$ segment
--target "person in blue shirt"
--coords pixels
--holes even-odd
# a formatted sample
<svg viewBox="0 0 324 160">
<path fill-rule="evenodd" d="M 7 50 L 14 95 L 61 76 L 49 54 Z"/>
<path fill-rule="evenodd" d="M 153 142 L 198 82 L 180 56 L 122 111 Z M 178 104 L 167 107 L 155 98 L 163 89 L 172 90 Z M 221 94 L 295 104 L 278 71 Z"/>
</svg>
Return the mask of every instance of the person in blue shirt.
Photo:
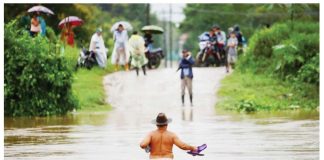
<svg viewBox="0 0 324 160">
<path fill-rule="evenodd" d="M 195 63 L 193 57 L 192 57 L 190 52 L 186 49 L 185 48 L 182 52 L 182 58 L 180 61 L 178 70 L 181 70 L 180 79 L 181 77 L 181 91 L 182 105 L 184 106 L 185 89 L 187 88 L 189 93 L 190 100 L 191 106 L 193 105 L 192 100 L 193 102 L 192 84 L 193 74 L 192 67 L 194 64 Z"/>
<path fill-rule="evenodd" d="M 46 36 L 46 23 L 44 19 L 41 15 L 40 12 L 37 12 L 37 18 L 40 24 L 41 29 L 40 33 L 42 36 Z"/>
</svg>

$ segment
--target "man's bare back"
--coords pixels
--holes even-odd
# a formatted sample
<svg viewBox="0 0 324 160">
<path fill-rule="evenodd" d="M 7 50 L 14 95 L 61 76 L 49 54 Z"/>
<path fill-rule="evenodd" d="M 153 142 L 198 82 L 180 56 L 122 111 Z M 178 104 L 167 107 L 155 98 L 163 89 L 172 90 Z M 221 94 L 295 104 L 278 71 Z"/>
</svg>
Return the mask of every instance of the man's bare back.
<svg viewBox="0 0 324 160">
<path fill-rule="evenodd" d="M 149 146 L 151 148 L 150 153 L 150 159 L 154 159 L 165 158 L 173 159 L 174 156 L 172 151 L 174 143 L 177 147 L 178 147 L 184 150 L 190 150 L 194 151 L 198 148 L 191 146 L 181 141 L 176 134 L 167 130 L 167 120 L 166 116 L 162 113 L 160 113 L 157 118 L 156 122 L 157 126 L 157 130 L 151 132 L 146 136 L 142 142 L 141 141 L 140 147 L 144 149 Z"/>
</svg>

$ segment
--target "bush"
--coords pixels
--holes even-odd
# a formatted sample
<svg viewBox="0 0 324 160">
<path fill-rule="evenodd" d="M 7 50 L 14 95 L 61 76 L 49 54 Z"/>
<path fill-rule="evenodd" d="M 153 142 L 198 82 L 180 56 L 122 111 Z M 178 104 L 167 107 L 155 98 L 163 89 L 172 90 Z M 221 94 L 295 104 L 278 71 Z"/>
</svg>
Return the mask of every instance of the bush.
<svg viewBox="0 0 324 160">
<path fill-rule="evenodd" d="M 4 69 L 5 73 L 4 80 L 4 101 L 5 99 L 4 114 L 7 116 L 43 116 L 60 114 L 64 114 L 72 110 L 77 107 L 77 101 L 72 94 L 71 86 L 72 82 L 72 72 L 67 65 L 66 60 L 62 57 L 57 56 L 55 53 L 55 43 L 50 43 L 48 39 L 40 36 L 33 38 L 30 37 L 28 32 L 18 29 L 15 21 L 5 24 L 4 41 L 4 58 L 5 62 Z"/>
<path fill-rule="evenodd" d="M 315 84 L 319 86 L 319 76 L 320 72 L 319 67 L 318 68 L 320 62 L 319 61 L 319 53 L 317 53 L 317 55 L 313 57 L 304 65 L 298 71 L 298 75 L 297 77 L 299 81 L 303 81 L 308 83 Z"/>
<path fill-rule="evenodd" d="M 249 46 L 244 56 L 239 59 L 237 68 L 242 72 L 249 71 L 254 73 L 271 74 L 283 80 L 288 80 L 292 81 L 319 85 L 319 55 L 318 57 L 319 49 L 319 22 L 293 22 L 293 31 L 291 28 L 291 22 L 286 23 L 281 23 L 273 25 L 270 29 L 263 29 L 258 31 L 251 37 Z"/>
<path fill-rule="evenodd" d="M 221 83 L 222 87 L 219 89 L 218 94 L 220 98 L 217 103 L 217 107 L 227 110 L 233 111 L 237 111 L 243 113 L 251 113 L 261 111 L 284 111 L 300 109 L 301 110 L 315 110 L 319 105 L 319 91 L 318 87 L 312 84 L 302 84 L 298 87 L 296 87 L 289 82 L 287 82 L 261 74 L 256 75 L 249 72 L 245 73 L 241 73 L 236 71 L 230 75 L 224 78 Z"/>
</svg>

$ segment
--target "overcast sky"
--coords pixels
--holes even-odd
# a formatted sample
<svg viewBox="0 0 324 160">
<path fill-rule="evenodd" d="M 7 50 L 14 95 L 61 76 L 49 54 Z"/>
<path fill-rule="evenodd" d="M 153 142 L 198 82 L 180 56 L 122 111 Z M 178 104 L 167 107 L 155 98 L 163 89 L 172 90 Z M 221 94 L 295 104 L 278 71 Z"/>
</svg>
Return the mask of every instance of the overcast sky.
<svg viewBox="0 0 324 160">
<path fill-rule="evenodd" d="M 165 3 L 161 4 L 155 3 L 151 3 L 151 13 L 157 13 L 158 18 L 161 20 L 166 19 L 164 20 L 169 20 L 169 16 L 170 4 Z M 183 9 L 186 5 L 187 4 L 182 4 L 178 3 L 180 4 L 171 4 L 172 10 L 172 18 L 171 18 L 173 22 L 178 23 L 182 22 L 183 21 L 185 17 L 183 13 Z"/>
</svg>

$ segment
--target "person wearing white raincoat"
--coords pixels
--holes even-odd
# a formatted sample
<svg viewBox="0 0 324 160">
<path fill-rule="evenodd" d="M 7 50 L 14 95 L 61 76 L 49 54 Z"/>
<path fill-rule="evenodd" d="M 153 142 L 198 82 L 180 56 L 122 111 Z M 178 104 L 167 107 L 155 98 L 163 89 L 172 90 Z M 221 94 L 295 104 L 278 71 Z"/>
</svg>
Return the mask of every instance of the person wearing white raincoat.
<svg viewBox="0 0 324 160">
<path fill-rule="evenodd" d="M 100 28 L 99 27 L 96 31 L 96 33 L 94 33 L 91 39 L 89 50 L 89 51 L 93 51 L 95 53 L 95 57 L 98 64 L 100 68 L 105 68 L 107 63 L 107 56 L 106 49 L 104 43 L 104 41 L 102 35 L 102 29 Z"/>
<path fill-rule="evenodd" d="M 147 58 L 145 56 L 145 43 L 144 38 L 138 35 L 137 32 L 138 31 L 134 31 L 132 36 L 130 37 L 129 42 L 129 49 L 132 56 L 132 58 L 131 65 L 136 69 L 137 77 L 139 74 L 139 68 L 142 68 L 144 75 L 146 75 L 146 70 L 145 66 L 148 62 Z"/>
<path fill-rule="evenodd" d="M 112 54 L 112 58 L 111 60 L 112 64 L 115 64 L 115 69 L 117 72 L 119 64 L 120 65 L 124 65 L 125 66 L 125 70 L 128 71 L 129 69 L 128 63 L 129 61 L 130 54 L 128 44 L 128 35 L 127 30 L 125 30 L 122 24 L 119 24 L 118 29 L 114 31 L 113 35 L 113 39 L 115 43 L 114 46 L 114 48 Z"/>
</svg>

